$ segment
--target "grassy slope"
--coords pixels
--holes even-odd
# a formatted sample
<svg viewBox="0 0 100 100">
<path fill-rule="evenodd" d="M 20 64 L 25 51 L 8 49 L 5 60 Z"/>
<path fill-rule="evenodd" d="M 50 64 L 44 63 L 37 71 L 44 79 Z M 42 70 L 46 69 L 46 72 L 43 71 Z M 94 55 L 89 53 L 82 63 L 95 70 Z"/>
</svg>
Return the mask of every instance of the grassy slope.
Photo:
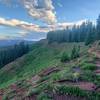
<svg viewBox="0 0 100 100">
<path fill-rule="evenodd" d="M 23 79 L 27 77 L 29 77 L 37 73 L 43 69 L 48 68 L 46 67 L 54 66 L 58 65 L 58 64 L 60 61 L 60 57 L 62 53 L 62 52 L 66 50 L 66 52 L 70 53 L 71 50 L 74 45 L 79 45 L 81 44 L 81 52 L 85 50 L 86 49 L 88 48 L 86 47 L 81 43 L 69 43 L 58 44 L 54 43 L 50 45 L 48 45 L 45 41 L 45 43 L 43 42 L 42 44 L 42 41 L 40 45 L 40 43 L 33 46 L 33 50 L 27 54 L 13 62 L 7 65 L 3 68 L 0 71 L 0 88 L 7 86 L 12 83 L 18 80 Z"/>
</svg>

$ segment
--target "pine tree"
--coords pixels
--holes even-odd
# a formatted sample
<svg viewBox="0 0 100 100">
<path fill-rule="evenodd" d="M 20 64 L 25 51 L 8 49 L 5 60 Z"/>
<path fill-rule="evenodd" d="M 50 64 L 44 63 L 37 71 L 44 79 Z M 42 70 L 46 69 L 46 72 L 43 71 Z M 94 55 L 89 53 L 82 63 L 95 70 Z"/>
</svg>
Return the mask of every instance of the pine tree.
<svg viewBox="0 0 100 100">
<path fill-rule="evenodd" d="M 97 25 L 96 30 L 97 32 L 96 31 L 97 35 L 96 36 L 97 40 L 100 40 L 100 14 L 97 20 Z"/>
<path fill-rule="evenodd" d="M 74 46 L 71 53 L 71 59 L 75 59 L 75 58 L 79 57 L 80 50 L 80 46 L 76 47 L 77 46 Z"/>
</svg>

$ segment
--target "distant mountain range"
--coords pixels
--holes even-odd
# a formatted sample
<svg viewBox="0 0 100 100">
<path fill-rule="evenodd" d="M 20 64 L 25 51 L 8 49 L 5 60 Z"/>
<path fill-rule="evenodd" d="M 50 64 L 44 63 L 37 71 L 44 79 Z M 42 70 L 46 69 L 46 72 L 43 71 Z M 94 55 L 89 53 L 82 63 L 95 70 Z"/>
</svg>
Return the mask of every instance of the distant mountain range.
<svg viewBox="0 0 100 100">
<path fill-rule="evenodd" d="M 19 43 L 23 41 L 26 43 L 31 44 L 37 42 L 35 41 L 31 41 L 27 40 L 29 41 L 25 40 L 0 40 L 0 47 L 11 46 Z"/>
</svg>

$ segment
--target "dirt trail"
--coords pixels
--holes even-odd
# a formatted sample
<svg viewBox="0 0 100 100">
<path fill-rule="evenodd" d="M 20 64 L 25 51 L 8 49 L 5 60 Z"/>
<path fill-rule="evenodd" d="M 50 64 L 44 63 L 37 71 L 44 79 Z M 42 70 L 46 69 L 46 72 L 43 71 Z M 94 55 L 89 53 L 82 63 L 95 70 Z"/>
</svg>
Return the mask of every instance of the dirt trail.
<svg viewBox="0 0 100 100">
<path fill-rule="evenodd" d="M 0 96 L 0 100 L 3 100 L 1 99 L 3 98 L 1 94 Z"/>
<path fill-rule="evenodd" d="M 3 96 L 4 92 L 1 88 L 0 93 L 0 100 L 3 100 Z"/>
<path fill-rule="evenodd" d="M 61 70 L 57 67 L 52 67 L 48 68 L 44 70 L 43 70 L 39 73 L 39 77 L 40 76 L 43 77 L 41 76 L 46 76 L 52 73 L 60 71 Z"/>
<path fill-rule="evenodd" d="M 43 83 L 47 83 L 49 81 L 45 80 L 44 80 L 39 83 L 36 83 L 44 77 L 49 75 L 53 73 L 55 73 L 61 70 L 59 69 L 61 68 L 55 67 L 51 67 L 49 68 L 48 68 L 44 70 L 43 70 L 36 75 L 34 76 L 29 80 L 26 81 L 34 87 L 36 87 Z"/>
<path fill-rule="evenodd" d="M 37 95 L 34 95 L 33 93 L 33 95 L 25 97 L 23 100 L 37 100 Z"/>
<path fill-rule="evenodd" d="M 62 84 L 63 83 L 67 85 L 72 86 L 78 87 L 83 90 L 92 91 L 94 91 L 96 89 L 96 85 L 90 82 L 86 82 L 82 81 L 76 82 L 65 80 L 64 82 L 63 80 L 58 82 L 58 83 Z M 39 74 L 39 75 L 34 76 L 31 81 L 31 84 L 34 86 L 32 87 L 37 87 L 39 84 L 34 84 L 34 82 L 36 83 L 36 81 L 41 79 L 41 77 L 46 76 L 50 74 L 55 72 L 60 71 L 60 69 L 56 67 L 51 67 L 53 68 L 48 68 L 44 70 L 42 70 Z M 46 83 L 49 81 L 42 81 L 44 82 L 40 82 L 42 83 Z M 73 69 L 76 71 L 76 69 L 79 71 L 81 71 L 77 68 L 76 68 Z M 32 82 L 32 81 L 33 81 L 33 82 Z"/>
<path fill-rule="evenodd" d="M 88 53 L 94 55 L 98 58 L 96 62 L 95 63 L 95 64 L 97 68 L 95 71 L 96 76 L 97 75 L 100 75 L 100 50 L 98 48 L 97 50 L 98 44 L 97 42 L 96 44 L 91 47 L 88 51 Z"/>
<path fill-rule="evenodd" d="M 58 82 L 58 83 L 68 85 L 66 86 L 71 86 L 78 87 L 83 90 L 90 91 L 94 91 L 96 89 L 96 85 L 94 83 L 81 81 L 77 82 L 75 82 L 67 80 L 61 80 L 59 81 Z"/>
<path fill-rule="evenodd" d="M 29 80 L 26 80 L 27 83 L 31 84 L 33 88 L 36 87 L 37 87 L 41 84 L 40 83 L 45 83 L 49 82 L 47 80 L 43 81 L 42 81 L 39 83 L 37 84 L 38 81 L 41 80 L 42 77 L 50 75 L 52 73 L 53 73 L 57 72 L 61 70 L 59 67 L 51 67 L 49 68 L 48 68 L 44 70 L 43 70 L 38 74 L 34 76 Z M 83 90 L 89 91 L 93 91 L 97 88 L 96 85 L 90 82 L 84 82 L 82 81 L 76 82 L 65 80 L 59 80 L 58 83 L 61 84 L 66 84 L 67 86 L 71 86 L 78 87 Z M 95 54 L 97 56 L 98 60 L 98 61 L 95 62 L 95 63 L 97 67 L 97 70 L 96 68 L 95 72 L 97 75 L 100 74 L 100 51 L 98 51 L 98 52 L 93 49 L 95 48 L 92 48 L 87 51 L 91 54 Z M 60 95 L 55 95 L 54 97 L 55 99 L 53 100 L 65 100 L 66 97 L 66 100 L 86 100 L 83 98 L 79 98 L 71 96 L 66 96 L 68 95 L 63 96 L 65 95 L 61 96 L 62 95 L 58 96 Z M 11 85 L 10 89 L 11 87 L 11 89 L 16 91 L 18 93 L 22 94 L 28 91 L 20 88 L 20 90 L 16 85 L 16 84 L 13 85 Z M 33 96 L 26 97 L 22 100 L 36 100 L 36 95 L 31 95 Z M 80 72 L 81 70 L 78 68 L 74 68 L 74 71 L 76 71 Z M 3 94 L 1 93 L 2 91 L 0 93 L 0 100 L 2 100 L 2 98 Z"/>
<path fill-rule="evenodd" d="M 78 87 L 83 90 L 92 91 L 97 90 L 95 89 L 100 89 L 100 88 L 97 88 L 97 87 L 94 83 L 90 82 L 78 81 L 80 82 L 74 82 L 67 80 L 61 80 L 57 83 L 64 84 L 65 84 L 69 86 L 73 86 Z M 96 56 L 98 59 L 95 63 L 95 64 L 97 68 L 95 71 L 96 76 L 97 75 L 100 75 L 100 50 L 95 50 L 95 47 L 93 47 L 89 49 L 88 52 L 89 54 L 96 55 Z"/>
<path fill-rule="evenodd" d="M 69 95 L 59 95 L 55 94 L 53 98 L 53 100 L 87 100 L 83 97 L 77 97 Z"/>
</svg>

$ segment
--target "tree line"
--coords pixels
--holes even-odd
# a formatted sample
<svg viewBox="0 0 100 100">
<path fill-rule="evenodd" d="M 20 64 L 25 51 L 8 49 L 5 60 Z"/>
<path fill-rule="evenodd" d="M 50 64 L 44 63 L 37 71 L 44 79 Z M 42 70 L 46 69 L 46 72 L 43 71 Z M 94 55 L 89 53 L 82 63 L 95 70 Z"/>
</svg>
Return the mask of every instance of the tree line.
<svg viewBox="0 0 100 100">
<path fill-rule="evenodd" d="M 23 56 L 25 54 L 29 51 L 29 45 L 24 43 L 25 42 L 20 42 L 20 43 L 10 47 L 2 48 L 0 51 L 0 68 L 1 68 L 5 65 L 13 61 L 19 57 Z"/>
<path fill-rule="evenodd" d="M 75 25 L 70 28 L 68 26 L 67 28 L 63 30 L 59 30 L 53 31 L 48 32 L 47 37 L 49 43 L 56 42 L 60 43 L 63 42 L 85 42 L 86 46 L 87 45 L 94 42 L 95 41 L 100 39 L 100 15 L 97 20 L 97 22 L 95 26 L 92 22 L 89 21 L 85 22 L 84 22 L 80 25 Z"/>
</svg>

